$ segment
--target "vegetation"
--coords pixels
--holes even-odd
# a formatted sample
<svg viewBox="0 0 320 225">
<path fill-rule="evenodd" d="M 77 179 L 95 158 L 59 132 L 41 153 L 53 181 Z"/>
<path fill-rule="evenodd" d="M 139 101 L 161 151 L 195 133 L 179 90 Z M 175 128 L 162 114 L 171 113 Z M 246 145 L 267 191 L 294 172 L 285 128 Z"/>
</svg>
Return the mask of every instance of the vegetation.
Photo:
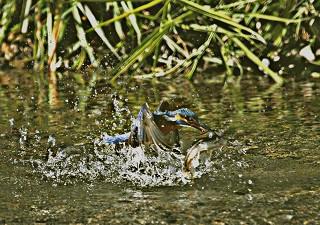
<svg viewBox="0 0 320 225">
<path fill-rule="evenodd" d="M 82 70 L 86 68 L 108 68 L 106 75 L 113 81 L 121 77 L 149 78 L 164 76 L 185 76 L 190 80 L 198 67 L 202 70 L 213 68 L 226 71 L 227 76 L 242 75 L 246 69 L 255 69 L 259 68 L 277 83 L 283 83 L 281 63 L 273 70 L 270 61 L 279 61 L 283 56 L 294 55 L 302 49 L 306 49 L 308 56 L 304 56 L 308 63 L 319 66 L 319 60 L 314 52 L 320 47 L 320 27 L 313 24 L 320 24 L 319 10 L 320 1 L 304 0 L 245 0 L 239 1 L 217 0 L 165 0 L 144 1 L 140 0 L 124 1 L 93 0 L 89 1 L 69 1 L 59 0 L 55 1 L 41 0 L 37 1 L 27 0 L 20 1 L 16 0 L 0 1 L 0 63 L 3 68 L 10 66 L 23 66 L 42 71 L 48 69 L 51 75 L 51 79 L 55 79 L 56 69 L 67 69 Z"/>
</svg>

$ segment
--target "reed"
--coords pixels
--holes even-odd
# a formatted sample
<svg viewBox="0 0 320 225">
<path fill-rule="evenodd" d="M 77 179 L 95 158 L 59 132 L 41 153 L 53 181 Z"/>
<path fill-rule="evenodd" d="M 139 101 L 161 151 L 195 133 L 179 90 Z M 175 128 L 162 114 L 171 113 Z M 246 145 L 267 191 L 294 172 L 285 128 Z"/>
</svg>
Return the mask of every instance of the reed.
<svg viewBox="0 0 320 225">
<path fill-rule="evenodd" d="M 295 42 L 301 40 L 307 45 L 315 46 L 320 32 L 319 26 L 314 26 L 319 20 L 319 13 L 320 3 L 305 0 L 299 1 L 272 0 L 266 1 L 244 0 L 228 4 L 223 1 L 188 0 L 120 1 L 97 0 L 85 1 L 65 1 L 61 0 L 53 1 L 42 0 L 36 1 L 24 0 L 21 5 L 19 0 L 0 1 L 0 41 L 1 49 L 0 58 L 9 64 L 15 59 L 19 59 L 25 65 L 31 66 L 36 70 L 48 70 L 52 81 L 56 80 L 55 73 L 59 68 L 81 70 L 88 67 L 109 69 L 106 75 L 110 77 L 111 81 L 115 81 L 121 77 L 130 78 L 149 78 L 163 76 L 171 77 L 184 76 L 188 79 L 192 79 L 193 75 L 197 69 L 203 70 L 207 67 L 225 67 L 226 76 L 233 76 L 237 68 L 241 76 L 247 68 L 245 62 L 249 61 L 276 82 L 280 84 L 284 82 L 284 78 L 263 63 L 262 58 L 280 54 L 284 50 L 284 55 L 293 48 L 294 43 L 290 44 L 290 38 L 294 37 Z M 19 49 L 13 51 L 15 45 Z"/>
</svg>

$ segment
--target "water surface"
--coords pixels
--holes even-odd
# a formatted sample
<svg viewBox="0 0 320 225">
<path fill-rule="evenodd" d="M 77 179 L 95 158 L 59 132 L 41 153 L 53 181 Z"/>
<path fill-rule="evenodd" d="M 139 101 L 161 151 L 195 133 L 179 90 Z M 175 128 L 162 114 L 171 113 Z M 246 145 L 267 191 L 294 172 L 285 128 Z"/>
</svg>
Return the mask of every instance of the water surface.
<svg viewBox="0 0 320 225">
<path fill-rule="evenodd" d="M 56 90 L 46 86 L 41 75 L 14 71 L 1 74 L 0 103 L 1 174 L 0 219 L 2 223 L 66 223 L 173 224 L 277 224 L 281 223 L 302 224 L 313 224 L 319 222 L 320 200 L 320 181 L 319 114 L 320 81 L 316 79 L 303 81 L 293 80 L 281 87 L 273 86 L 265 80 L 256 81 L 248 76 L 243 79 L 240 86 L 222 86 L 220 82 L 209 79 L 197 80 L 194 85 L 184 80 L 162 81 L 139 80 L 128 84 L 110 84 L 99 76 L 72 74 L 70 80 L 62 73 Z M 154 110 L 161 100 L 167 100 L 178 107 L 188 107 L 198 114 L 201 121 L 216 129 L 224 130 L 223 136 L 229 142 L 222 148 L 212 149 L 201 157 L 199 166 L 195 168 L 197 178 L 192 181 L 183 177 L 183 155 L 164 152 L 158 155 L 125 146 L 119 149 L 101 144 L 103 135 L 112 135 L 128 131 L 142 104 L 146 102 Z M 197 133 L 192 130 L 184 130 L 184 135 Z"/>
</svg>

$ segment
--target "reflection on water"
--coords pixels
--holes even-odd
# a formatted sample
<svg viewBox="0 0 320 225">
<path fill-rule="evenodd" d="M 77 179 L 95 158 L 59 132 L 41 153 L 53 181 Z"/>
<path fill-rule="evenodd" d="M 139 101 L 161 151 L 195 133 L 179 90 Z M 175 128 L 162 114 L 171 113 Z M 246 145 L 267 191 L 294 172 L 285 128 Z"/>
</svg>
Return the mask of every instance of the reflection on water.
<svg viewBox="0 0 320 225">
<path fill-rule="evenodd" d="M 71 79 L 61 78 L 54 102 L 41 75 L 23 76 L 17 72 L 8 75 L 0 74 L 1 85 L 0 146 L 1 168 L 0 221 L 4 223 L 137 223 L 171 223 L 182 224 L 187 222 L 192 224 L 207 223 L 265 223 L 269 224 L 290 223 L 314 223 L 319 220 L 320 202 L 320 156 L 319 141 L 320 89 L 318 80 L 289 82 L 283 87 L 269 85 L 265 80 L 252 85 L 252 80 L 243 80 L 240 87 L 228 86 L 224 87 L 213 80 L 197 80 L 194 85 L 186 81 L 177 79 L 168 84 L 147 81 L 140 81 L 112 86 L 97 76 L 71 75 Z M 118 147 L 102 144 L 103 134 L 113 135 L 129 131 L 132 121 L 143 103 L 147 102 L 154 109 L 161 100 L 167 100 L 177 107 L 188 107 L 198 114 L 201 121 L 213 128 L 225 130 L 223 135 L 227 142 L 222 148 L 217 147 L 202 153 L 195 171 L 196 179 L 192 181 L 183 175 L 184 153 L 159 151 L 155 152 L 144 151 L 140 148 Z M 199 135 L 192 130 L 183 130 L 186 134 Z"/>
</svg>

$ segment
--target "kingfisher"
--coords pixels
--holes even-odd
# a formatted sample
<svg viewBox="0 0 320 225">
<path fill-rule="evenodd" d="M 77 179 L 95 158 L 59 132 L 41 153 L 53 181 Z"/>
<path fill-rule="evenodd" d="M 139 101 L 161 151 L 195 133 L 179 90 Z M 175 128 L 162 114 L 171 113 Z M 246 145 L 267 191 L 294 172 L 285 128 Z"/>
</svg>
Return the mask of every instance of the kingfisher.
<svg viewBox="0 0 320 225">
<path fill-rule="evenodd" d="M 184 162 L 184 173 L 188 175 L 190 179 L 194 179 L 194 175 L 192 162 L 198 158 L 201 152 L 217 147 L 217 145 L 222 139 L 220 130 L 212 130 L 206 125 L 200 122 L 198 116 L 192 111 L 186 108 L 182 108 L 172 111 L 169 110 L 169 102 L 161 101 L 156 110 L 152 113 L 147 103 L 142 106 L 136 119 L 134 119 L 131 131 L 120 135 L 110 136 L 103 140 L 102 143 L 113 144 L 127 143 L 133 147 L 143 146 L 155 150 L 161 149 L 168 150 L 178 149 L 179 152 L 184 147 L 180 145 L 179 134 L 178 130 L 183 127 L 190 127 L 201 131 L 201 134 L 192 138 L 197 140 L 191 140 L 192 144 L 188 146 L 187 154 L 186 154 Z"/>
<path fill-rule="evenodd" d="M 137 117 L 133 122 L 131 131 L 124 134 L 107 137 L 102 143 L 115 144 L 126 143 L 134 147 L 143 145 L 147 147 L 151 147 L 153 149 L 159 148 L 164 149 L 171 149 L 176 146 L 179 146 L 179 135 L 178 130 L 183 127 L 189 127 L 194 128 L 204 133 L 211 131 L 211 129 L 206 125 L 200 122 L 198 117 L 192 110 L 185 108 L 181 108 L 170 112 L 169 102 L 163 101 L 162 100 L 156 110 L 152 113 L 147 103 L 142 106 Z"/>
</svg>

